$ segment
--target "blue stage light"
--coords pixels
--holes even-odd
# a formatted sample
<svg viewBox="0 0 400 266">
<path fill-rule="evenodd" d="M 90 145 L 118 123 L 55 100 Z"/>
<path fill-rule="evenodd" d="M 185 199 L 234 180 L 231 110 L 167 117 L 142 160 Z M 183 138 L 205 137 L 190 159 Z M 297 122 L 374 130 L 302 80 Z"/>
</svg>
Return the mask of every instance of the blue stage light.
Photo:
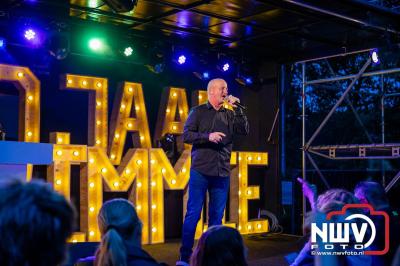
<svg viewBox="0 0 400 266">
<path fill-rule="evenodd" d="M 253 81 L 251 77 L 247 77 L 245 80 L 246 84 L 250 85 L 254 82 Z"/>
<path fill-rule="evenodd" d="M 203 72 L 203 79 L 209 79 L 209 72 Z"/>
<path fill-rule="evenodd" d="M 222 68 L 224 72 L 228 71 L 230 66 L 229 63 L 225 63 L 223 66 L 223 68 Z"/>
<path fill-rule="evenodd" d="M 380 62 L 380 60 L 378 54 L 378 49 L 375 49 L 371 50 L 370 54 L 372 61 L 373 64 L 379 64 Z"/>
<path fill-rule="evenodd" d="M 182 65 L 183 64 L 186 62 L 186 57 L 184 55 L 180 55 L 178 58 L 178 63 Z"/>
<path fill-rule="evenodd" d="M 25 29 L 24 36 L 28 41 L 32 41 L 36 39 L 37 34 L 36 33 L 33 29 L 27 29 L 26 31 Z"/>
<path fill-rule="evenodd" d="M 5 48 L 6 44 L 6 43 L 5 39 L 1 38 L 0 39 L 0 49 Z"/>
</svg>

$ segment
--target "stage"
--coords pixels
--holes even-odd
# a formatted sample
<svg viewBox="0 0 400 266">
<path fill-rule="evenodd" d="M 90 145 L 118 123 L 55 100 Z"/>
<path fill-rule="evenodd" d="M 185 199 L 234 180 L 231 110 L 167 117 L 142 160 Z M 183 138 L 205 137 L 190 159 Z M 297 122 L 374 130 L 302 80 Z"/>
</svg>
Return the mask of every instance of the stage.
<svg viewBox="0 0 400 266">
<path fill-rule="evenodd" d="M 253 235 L 243 236 L 248 252 L 249 266 L 256 266 L 266 265 L 271 266 L 285 266 L 289 264 L 284 260 L 284 256 L 292 252 L 298 251 L 302 248 L 303 238 L 294 235 L 280 234 L 270 234 L 266 235 Z M 163 262 L 169 265 L 174 265 L 178 257 L 180 244 L 180 239 L 170 240 L 163 244 L 144 245 L 143 248 L 159 262 Z M 97 243 L 86 243 L 70 244 L 69 261 L 65 266 L 70 266 L 77 258 L 92 255 L 96 247 Z"/>
</svg>

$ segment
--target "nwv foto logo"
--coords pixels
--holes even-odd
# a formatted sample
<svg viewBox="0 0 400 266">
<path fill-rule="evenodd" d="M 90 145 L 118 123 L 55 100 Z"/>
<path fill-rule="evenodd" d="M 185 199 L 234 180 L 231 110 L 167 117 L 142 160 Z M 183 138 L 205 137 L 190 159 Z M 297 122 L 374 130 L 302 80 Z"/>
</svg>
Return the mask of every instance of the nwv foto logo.
<svg viewBox="0 0 400 266">
<path fill-rule="evenodd" d="M 334 211 L 327 214 L 326 218 L 327 222 L 317 223 L 311 223 L 311 249 L 337 250 L 342 251 L 351 250 L 364 251 L 364 255 L 382 255 L 387 253 L 389 249 L 389 217 L 387 213 L 382 211 L 375 211 L 371 205 L 367 204 L 346 204 L 341 211 Z M 374 241 L 377 234 L 385 234 L 385 246 L 383 250 L 372 250 L 369 248 Z M 377 232 L 376 226 L 371 218 L 373 216 L 382 216 L 382 222 L 384 222 L 384 232 Z M 348 209 L 369 209 L 369 216 L 362 213 L 357 213 L 347 214 Z M 343 222 L 328 222 L 335 216 L 340 216 L 337 220 Z"/>
</svg>

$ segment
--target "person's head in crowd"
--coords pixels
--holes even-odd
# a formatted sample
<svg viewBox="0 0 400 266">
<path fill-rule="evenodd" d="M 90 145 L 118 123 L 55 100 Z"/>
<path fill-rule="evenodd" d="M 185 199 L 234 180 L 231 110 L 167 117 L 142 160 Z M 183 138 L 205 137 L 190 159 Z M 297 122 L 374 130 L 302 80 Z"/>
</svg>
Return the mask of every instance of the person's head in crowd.
<svg viewBox="0 0 400 266">
<path fill-rule="evenodd" d="M 96 264 L 104 266 L 111 265 L 126 265 L 127 261 L 127 256 L 126 243 L 137 247 L 141 247 L 141 237 L 142 225 L 140 220 L 132 203 L 124 199 L 119 198 L 110 200 L 104 203 L 100 210 L 98 217 L 98 222 L 99 228 L 102 238 L 100 246 L 96 256 Z"/>
<path fill-rule="evenodd" d="M 246 256 L 247 252 L 240 234 L 236 229 L 220 225 L 211 227 L 204 233 L 203 233 L 191 258 L 191 266 L 238 266 L 243 266 L 247 265 Z"/>
<path fill-rule="evenodd" d="M 357 184 L 354 190 L 354 193 L 356 197 L 360 202 L 361 203 L 365 203 L 369 204 L 373 206 L 375 210 L 389 207 L 389 204 L 388 199 L 386 195 L 384 187 L 379 183 L 371 181 L 362 181 Z"/>
<path fill-rule="evenodd" d="M 67 239 L 73 232 L 73 226 L 75 219 L 75 211 L 71 204 L 61 195 L 54 191 L 47 183 L 40 181 L 32 181 L 27 183 L 14 180 L 12 181 L 1 181 L 0 187 L 0 265 L 4 266 L 31 265 L 39 266 L 44 265 L 48 266 L 61 265 L 65 258 L 66 254 L 66 243 Z"/>
<path fill-rule="evenodd" d="M 330 189 L 318 196 L 317 203 L 317 210 L 323 213 L 327 213 L 331 211 L 334 211 L 341 210 L 344 205 L 347 204 L 352 204 L 359 203 L 352 193 L 343 189 L 339 189 L 335 188 L 337 189 Z"/>
</svg>

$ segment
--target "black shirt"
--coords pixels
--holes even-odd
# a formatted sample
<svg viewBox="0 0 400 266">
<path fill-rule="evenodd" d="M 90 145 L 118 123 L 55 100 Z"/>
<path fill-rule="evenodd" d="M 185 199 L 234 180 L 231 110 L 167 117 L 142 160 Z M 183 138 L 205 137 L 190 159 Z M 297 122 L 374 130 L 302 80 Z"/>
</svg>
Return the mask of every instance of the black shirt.
<svg viewBox="0 0 400 266">
<path fill-rule="evenodd" d="M 221 176 L 225 177 L 230 175 L 230 160 L 232 148 L 232 142 L 234 134 L 247 135 L 249 131 L 249 126 L 247 118 L 241 109 L 237 107 L 234 111 L 221 107 L 217 112 L 209 102 L 205 104 L 197 106 L 191 109 L 187 120 L 184 126 L 183 138 L 185 143 L 193 144 L 191 155 L 191 168 L 205 175 L 214 176 Z M 214 132 L 223 132 L 226 136 L 217 144 L 209 141 L 209 134 Z"/>
</svg>

